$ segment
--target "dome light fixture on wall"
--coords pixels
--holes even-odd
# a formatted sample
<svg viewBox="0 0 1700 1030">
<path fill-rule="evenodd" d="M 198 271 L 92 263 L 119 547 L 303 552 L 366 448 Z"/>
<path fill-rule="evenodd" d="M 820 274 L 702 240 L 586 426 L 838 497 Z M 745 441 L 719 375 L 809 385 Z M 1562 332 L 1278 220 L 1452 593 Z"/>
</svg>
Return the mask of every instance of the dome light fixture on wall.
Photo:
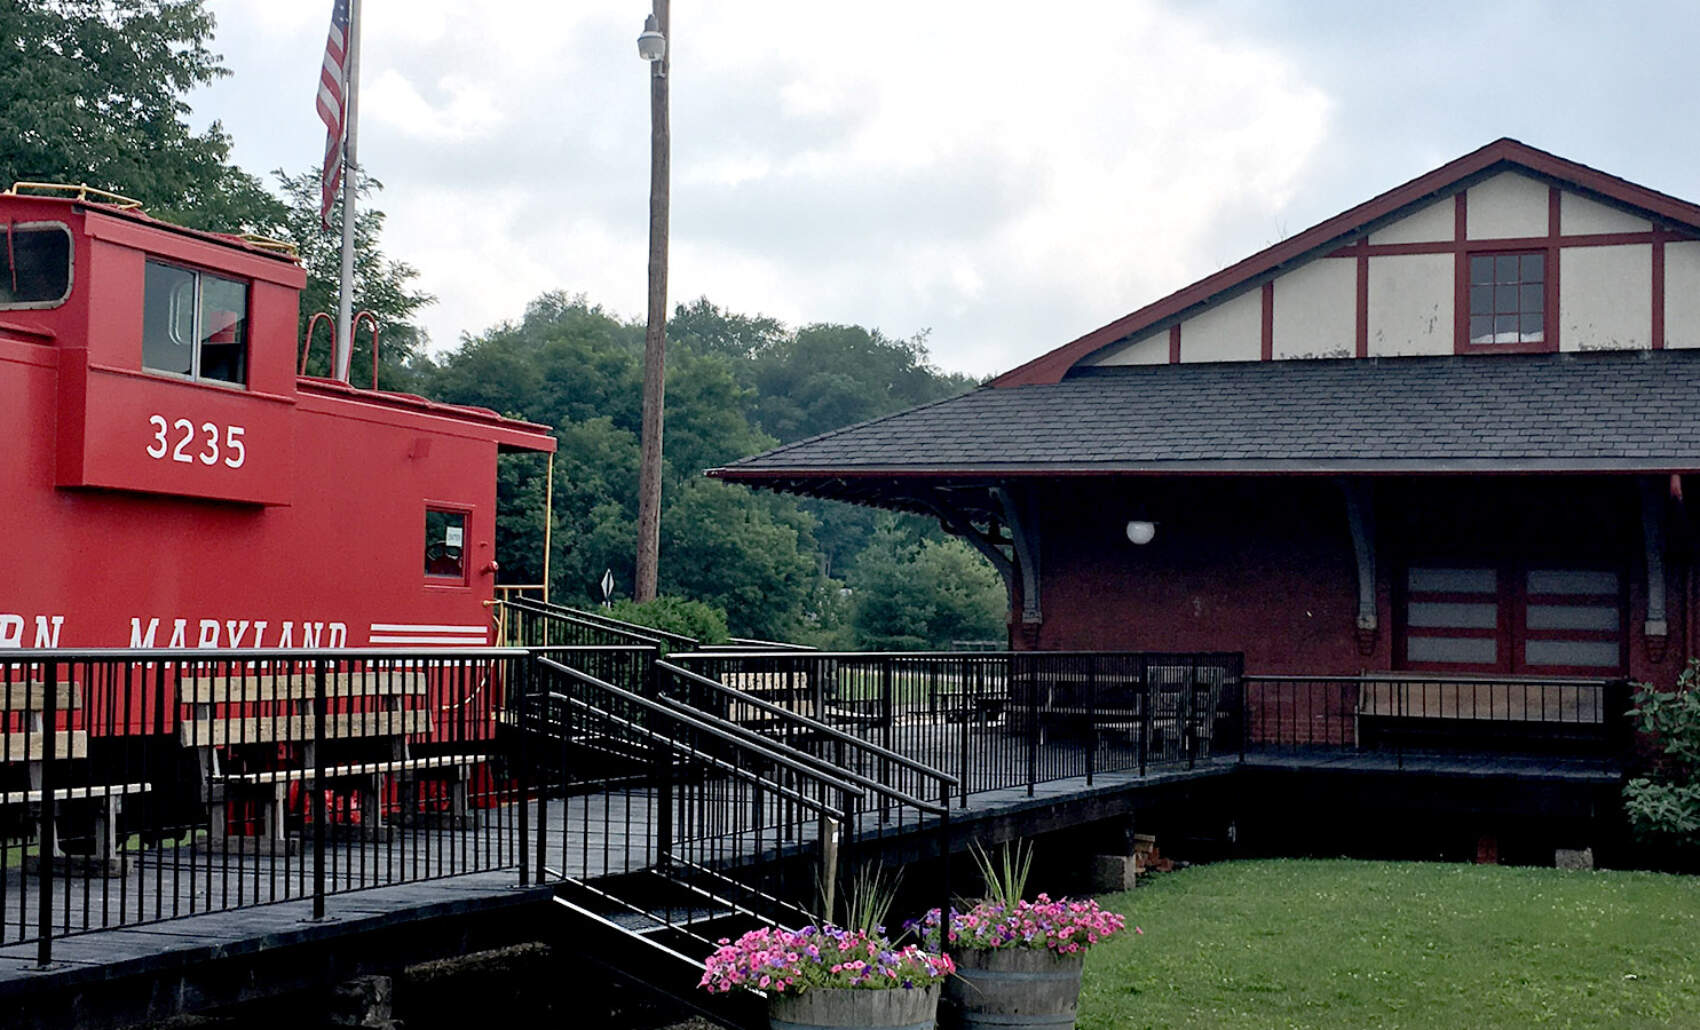
<svg viewBox="0 0 1700 1030">
<path fill-rule="evenodd" d="M 1156 522 L 1144 520 L 1130 520 L 1126 526 L 1126 534 L 1131 543 L 1137 546 L 1142 546 L 1150 543 L 1154 538 L 1156 530 Z"/>
</svg>

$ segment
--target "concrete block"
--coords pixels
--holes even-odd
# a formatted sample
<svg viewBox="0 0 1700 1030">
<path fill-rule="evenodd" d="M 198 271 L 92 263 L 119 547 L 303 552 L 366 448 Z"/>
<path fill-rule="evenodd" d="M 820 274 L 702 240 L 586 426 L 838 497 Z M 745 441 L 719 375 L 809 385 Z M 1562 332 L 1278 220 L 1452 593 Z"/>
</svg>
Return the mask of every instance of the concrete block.
<svg viewBox="0 0 1700 1030">
<path fill-rule="evenodd" d="M 1590 871 L 1595 868 L 1593 852 L 1591 848 L 1574 849 L 1558 848 L 1555 852 L 1555 865 L 1557 869 Z"/>
<path fill-rule="evenodd" d="M 1091 877 L 1091 888 L 1094 893 L 1119 891 L 1133 889 L 1136 885 L 1136 864 L 1133 856 L 1099 855 L 1092 858 Z"/>
<path fill-rule="evenodd" d="M 389 1030 L 396 1025 L 393 1020 L 393 982 L 390 976 L 373 975 L 357 977 L 337 985 L 332 994 L 329 1007 L 329 1022 L 335 1026 L 370 1028 Z"/>
</svg>

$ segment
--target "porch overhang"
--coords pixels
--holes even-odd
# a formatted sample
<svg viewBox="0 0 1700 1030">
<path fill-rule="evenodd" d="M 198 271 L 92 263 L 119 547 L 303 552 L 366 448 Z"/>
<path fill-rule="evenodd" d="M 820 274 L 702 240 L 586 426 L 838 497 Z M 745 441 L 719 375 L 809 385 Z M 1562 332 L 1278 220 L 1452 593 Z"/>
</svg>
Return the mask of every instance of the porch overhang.
<svg viewBox="0 0 1700 1030">
<path fill-rule="evenodd" d="M 821 497 L 901 507 L 905 493 L 1079 477 L 1288 476 L 1670 475 L 1700 472 L 1700 349 L 1639 352 L 1134 366 L 1077 374 L 1059 383 L 976 391 L 775 449 L 708 472 L 715 478 Z"/>
</svg>

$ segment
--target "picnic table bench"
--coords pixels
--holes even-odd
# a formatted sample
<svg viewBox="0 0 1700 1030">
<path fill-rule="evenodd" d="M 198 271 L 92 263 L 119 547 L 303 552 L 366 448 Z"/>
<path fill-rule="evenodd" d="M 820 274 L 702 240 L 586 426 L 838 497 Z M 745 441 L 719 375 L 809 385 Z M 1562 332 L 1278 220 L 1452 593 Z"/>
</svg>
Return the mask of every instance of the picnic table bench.
<svg viewBox="0 0 1700 1030">
<path fill-rule="evenodd" d="M 60 820 L 56 817 L 47 840 L 40 840 L 40 852 L 65 869 L 92 875 L 115 875 L 120 871 L 119 820 L 125 798 L 148 793 L 153 789 L 149 782 L 58 784 L 50 791 L 45 787 L 50 738 L 52 758 L 56 766 L 82 762 L 88 758 L 89 735 L 86 729 L 45 726 L 49 697 L 47 682 L 33 679 L 0 683 L 0 767 L 23 770 L 23 785 L 0 790 L 0 807 L 27 806 L 36 811 L 35 822 L 41 826 L 40 806 L 53 803 L 56 813 L 73 802 L 92 806 L 93 829 L 86 854 L 67 855 L 62 846 L 65 837 Z M 53 711 L 64 714 L 66 727 L 75 727 L 84 704 L 79 683 L 59 682 L 53 684 L 51 698 Z M 26 857 L 25 872 L 32 872 L 39 868 L 39 855 Z"/>
<path fill-rule="evenodd" d="M 1381 677 L 1369 674 L 1360 679 L 1353 713 L 1359 742 L 1398 740 L 1444 747 L 1467 746 L 1491 738 L 1498 744 L 1549 745 L 1561 741 L 1604 741 L 1609 734 L 1605 680 L 1540 680 L 1481 677 L 1424 677 L 1420 673 Z"/>
<path fill-rule="evenodd" d="M 1109 736 L 1138 740 L 1143 733 L 1147 753 L 1183 755 L 1190 748 L 1195 757 L 1206 757 L 1212 749 L 1216 720 L 1227 679 L 1227 670 L 1217 665 L 1152 665 L 1144 670 L 1144 678 L 1097 676 L 1078 671 L 1047 672 L 1014 685 L 1009 705 L 1022 717 L 1010 720 L 1011 732 L 1020 732 L 1029 718 L 1042 745 L 1054 735 L 1072 738 Z"/>
<path fill-rule="evenodd" d="M 316 675 L 255 673 L 182 678 L 177 697 L 188 713 L 178 724 L 179 743 L 196 754 L 203 797 L 213 807 L 211 848 L 237 847 L 262 852 L 287 852 L 296 846 L 288 835 L 285 818 L 291 786 L 319 780 L 328 790 L 355 795 L 361 815 L 361 834 L 374 837 L 388 834 L 383 814 L 391 783 L 401 786 L 403 812 L 412 813 L 416 783 L 427 774 L 447 778 L 451 825 L 465 828 L 474 820 L 468 802 L 470 771 L 490 758 L 480 753 L 413 755 L 413 742 L 427 740 L 433 731 L 432 713 L 422 707 L 428 686 L 424 672 L 413 669 L 328 673 L 323 687 L 327 706 L 348 709 L 326 714 L 322 731 L 312 710 L 318 686 Z M 246 821 L 241 805 L 258 804 L 260 834 L 231 836 L 229 827 Z M 332 750 L 321 770 L 317 748 Z M 259 705 L 272 710 L 258 715 L 241 713 Z M 280 763 L 278 755 L 285 750 L 291 755 Z"/>
</svg>

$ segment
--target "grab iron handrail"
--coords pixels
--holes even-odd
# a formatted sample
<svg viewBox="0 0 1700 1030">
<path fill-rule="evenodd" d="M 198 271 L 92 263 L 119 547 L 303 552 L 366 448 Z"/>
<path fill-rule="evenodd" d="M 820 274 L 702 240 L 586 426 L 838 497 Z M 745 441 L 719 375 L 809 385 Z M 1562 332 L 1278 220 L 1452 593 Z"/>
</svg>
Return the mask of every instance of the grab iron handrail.
<svg viewBox="0 0 1700 1030">
<path fill-rule="evenodd" d="M 713 679 L 663 660 L 657 663 L 658 670 L 681 677 L 694 684 L 711 689 L 736 699 L 737 704 L 750 706 L 814 733 L 822 735 L 878 758 L 889 761 L 952 787 L 960 785 L 960 781 L 956 776 L 802 714 L 744 692 Z M 714 657 L 727 657 L 715 653 Z"/>
<path fill-rule="evenodd" d="M 949 806 L 926 801 L 849 768 L 836 765 L 828 760 L 794 747 L 780 739 L 768 737 L 715 714 L 694 708 L 683 701 L 663 693 L 660 700 L 677 710 L 690 712 L 697 719 L 711 723 L 754 744 L 782 749 L 787 753 L 891 800 L 910 805 L 930 814 L 942 814 Z M 659 663 L 663 671 L 669 670 L 665 663 Z"/>
</svg>

